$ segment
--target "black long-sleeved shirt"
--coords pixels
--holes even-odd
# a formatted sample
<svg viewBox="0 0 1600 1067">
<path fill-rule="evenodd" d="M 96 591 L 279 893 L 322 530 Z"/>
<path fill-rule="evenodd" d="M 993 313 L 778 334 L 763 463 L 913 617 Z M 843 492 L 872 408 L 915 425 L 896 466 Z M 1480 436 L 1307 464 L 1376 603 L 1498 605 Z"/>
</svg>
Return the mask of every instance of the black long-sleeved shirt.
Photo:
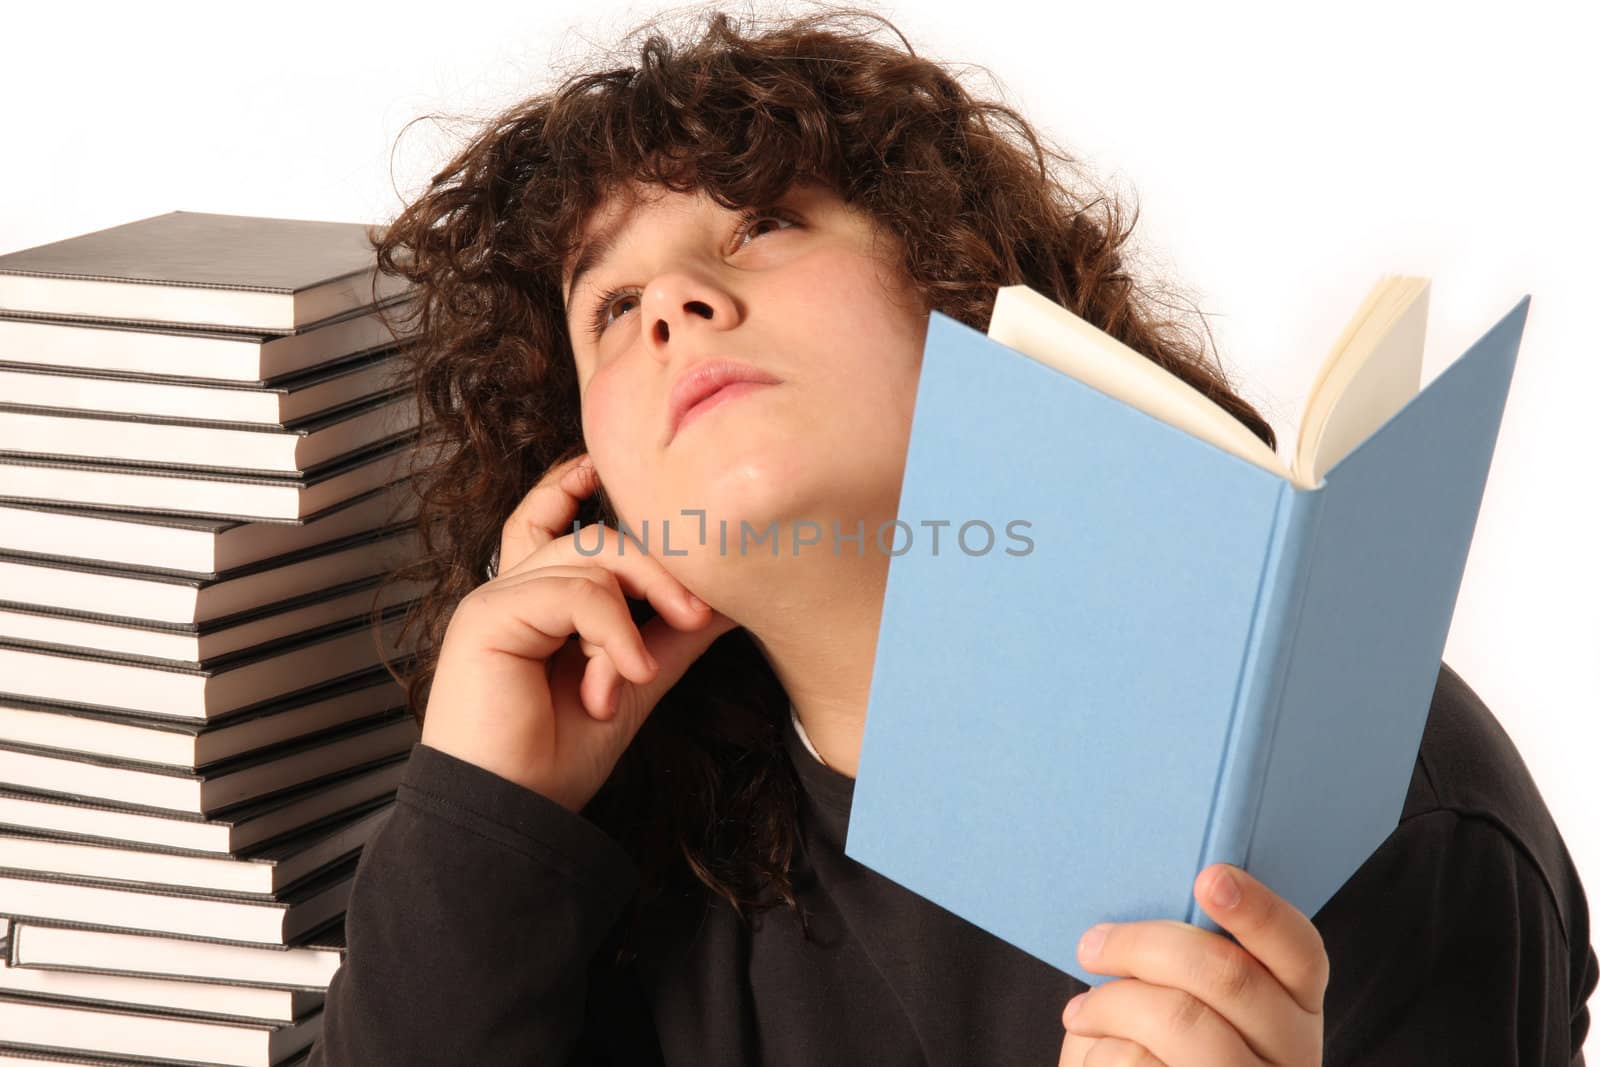
<svg viewBox="0 0 1600 1067">
<path fill-rule="evenodd" d="M 776 908 L 743 927 L 727 903 L 708 894 L 703 914 L 623 969 L 590 960 L 638 886 L 638 873 L 627 852 L 595 823 L 530 790 L 425 745 L 415 746 L 395 812 L 361 858 L 347 915 L 348 957 L 330 984 L 321 1036 L 306 1067 L 441 1065 L 853 1065 L 880 1067 L 1055 1066 L 1063 1039 L 1061 1008 L 1087 986 L 843 856 L 843 845 L 854 781 L 817 761 L 790 724 L 784 740 L 804 788 L 793 888 L 812 916 L 814 940 L 804 940 L 793 912 Z M 1590 996 L 1600 978 L 1584 891 L 1560 835 L 1514 745 L 1474 692 L 1447 666 L 1442 666 L 1410 786 L 1396 830 L 1313 918 L 1330 956 L 1330 981 L 1324 1001 L 1326 1067 L 1581 1065 Z"/>
</svg>

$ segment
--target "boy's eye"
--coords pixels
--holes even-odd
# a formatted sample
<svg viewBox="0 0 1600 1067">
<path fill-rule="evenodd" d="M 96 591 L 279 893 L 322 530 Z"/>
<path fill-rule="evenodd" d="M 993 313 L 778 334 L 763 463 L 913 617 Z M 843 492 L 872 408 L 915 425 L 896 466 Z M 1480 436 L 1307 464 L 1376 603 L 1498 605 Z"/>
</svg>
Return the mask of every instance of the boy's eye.
<svg viewBox="0 0 1600 1067">
<path fill-rule="evenodd" d="M 609 313 L 614 302 L 625 297 L 637 299 L 627 287 L 607 291 L 597 298 L 589 326 L 590 336 L 597 340 L 610 324 Z M 742 213 L 736 232 L 736 250 L 743 247 L 743 239 L 754 231 L 756 224 L 771 220 L 798 224 L 798 220 L 781 209 L 769 208 Z"/>
</svg>

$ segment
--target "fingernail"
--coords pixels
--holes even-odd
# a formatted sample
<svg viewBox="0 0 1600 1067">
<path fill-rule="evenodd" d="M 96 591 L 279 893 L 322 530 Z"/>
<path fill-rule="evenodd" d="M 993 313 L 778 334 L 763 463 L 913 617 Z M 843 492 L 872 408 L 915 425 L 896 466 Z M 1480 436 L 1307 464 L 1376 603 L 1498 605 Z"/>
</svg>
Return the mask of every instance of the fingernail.
<svg viewBox="0 0 1600 1067">
<path fill-rule="evenodd" d="M 1069 1000 L 1065 1006 L 1063 1016 L 1064 1020 L 1070 1020 L 1081 1008 L 1082 1002 L 1088 993 L 1080 993 Z"/>
<path fill-rule="evenodd" d="M 1080 940 L 1079 949 L 1080 958 L 1086 962 L 1091 962 L 1097 958 L 1105 939 L 1108 928 L 1106 924 L 1096 924 L 1087 931 Z"/>
<path fill-rule="evenodd" d="M 1222 908 L 1231 908 L 1240 901 L 1241 893 L 1236 880 L 1224 870 L 1215 880 L 1211 892 L 1211 896 L 1215 904 Z"/>
<path fill-rule="evenodd" d="M 644 650 L 644 658 L 648 666 L 653 670 L 660 670 L 660 665 L 658 661 L 648 649 Z"/>
<path fill-rule="evenodd" d="M 705 603 L 692 593 L 687 596 L 687 603 L 690 608 L 697 611 L 705 607 Z"/>
<path fill-rule="evenodd" d="M 614 716 L 618 712 L 620 701 L 621 691 L 620 686 L 611 693 L 608 703 L 608 709 L 610 714 Z"/>
</svg>

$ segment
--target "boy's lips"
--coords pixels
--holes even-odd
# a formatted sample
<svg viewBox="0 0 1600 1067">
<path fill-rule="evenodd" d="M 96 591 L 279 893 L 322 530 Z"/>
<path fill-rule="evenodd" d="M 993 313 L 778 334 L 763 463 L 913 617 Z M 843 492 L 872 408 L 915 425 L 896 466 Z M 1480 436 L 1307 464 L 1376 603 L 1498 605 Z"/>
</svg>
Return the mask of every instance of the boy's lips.
<svg viewBox="0 0 1600 1067">
<path fill-rule="evenodd" d="M 672 387 L 667 408 L 667 441 L 671 439 L 689 415 L 697 416 L 712 407 L 736 398 L 764 385 L 778 384 L 780 379 L 748 364 L 727 360 L 714 360 L 696 364 L 683 373 Z"/>
<path fill-rule="evenodd" d="M 750 381 L 738 381 L 725 386 L 703 399 L 687 411 L 680 420 L 675 432 L 707 411 L 753 391 L 770 387 L 773 383 Z"/>
</svg>

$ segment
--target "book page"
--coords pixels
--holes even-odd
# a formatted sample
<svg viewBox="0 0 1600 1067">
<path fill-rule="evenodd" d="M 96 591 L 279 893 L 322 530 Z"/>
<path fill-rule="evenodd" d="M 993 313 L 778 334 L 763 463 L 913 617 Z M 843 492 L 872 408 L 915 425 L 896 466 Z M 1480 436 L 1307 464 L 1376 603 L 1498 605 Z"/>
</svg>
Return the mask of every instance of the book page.
<svg viewBox="0 0 1600 1067">
<path fill-rule="evenodd" d="M 1291 477 L 1287 464 L 1259 438 L 1216 403 L 1151 360 L 1030 287 L 1016 284 L 999 288 L 986 336 L 1230 453 L 1285 478 Z"/>
<path fill-rule="evenodd" d="M 1328 355 L 1309 396 L 1293 461 L 1294 481 L 1317 486 L 1330 468 L 1378 429 L 1419 391 L 1428 306 L 1429 280 L 1420 277 L 1389 276 L 1377 283 Z"/>
</svg>

